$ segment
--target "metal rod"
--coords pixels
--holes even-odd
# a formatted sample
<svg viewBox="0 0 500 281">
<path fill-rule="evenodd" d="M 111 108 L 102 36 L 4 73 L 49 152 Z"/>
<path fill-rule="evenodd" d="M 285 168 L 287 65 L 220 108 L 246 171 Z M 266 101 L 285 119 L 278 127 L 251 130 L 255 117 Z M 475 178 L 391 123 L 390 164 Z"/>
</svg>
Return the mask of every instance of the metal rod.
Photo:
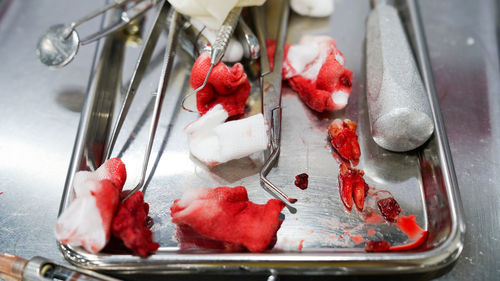
<svg viewBox="0 0 500 281">
<path fill-rule="evenodd" d="M 178 12 L 174 12 L 172 18 L 172 22 L 170 26 L 170 31 L 168 35 L 167 44 L 165 51 L 164 61 L 159 83 L 156 98 L 149 135 L 148 143 L 145 152 L 139 181 L 135 188 L 130 192 L 127 195 L 122 201 L 128 199 L 131 195 L 144 186 L 145 179 L 150 156 L 161 112 L 161 107 L 164 99 L 176 52 L 176 48 L 179 36 L 180 29 L 180 25 L 179 21 L 183 18 L 179 16 Z"/>
<path fill-rule="evenodd" d="M 261 66 L 266 67 L 261 69 L 261 81 L 263 113 L 265 120 L 269 127 L 270 141 L 270 153 L 265 162 L 260 172 L 260 178 L 265 187 L 270 189 L 290 203 L 295 203 L 297 199 L 289 197 L 267 178 L 267 176 L 271 170 L 276 164 L 279 158 L 281 141 L 281 121 L 282 117 L 281 98 L 281 93 L 282 65 L 288 20 L 289 10 L 289 0 L 283 0 L 280 7 L 281 16 L 276 39 L 276 50 L 274 58 L 274 66 L 271 73 L 269 67 L 269 60 L 267 54 L 261 54 Z M 264 31 L 265 27 L 264 21 L 262 15 L 264 11 L 260 8 L 254 8 L 253 14 L 257 28 L 257 34 L 263 47 L 262 50 L 266 51 L 266 46 L 265 42 L 266 36 Z"/>
<path fill-rule="evenodd" d="M 66 40 L 75 29 L 78 26 L 88 21 L 105 12 L 110 9 L 114 8 L 131 1 L 132 0 L 123 0 L 121 1 L 113 1 L 113 3 L 111 3 L 89 14 L 78 20 L 71 23 L 69 27 L 68 26 L 67 34 L 65 34 L 65 38 Z"/>
<path fill-rule="evenodd" d="M 139 2 L 134 5 L 134 6 L 127 10 L 123 11 L 120 20 L 88 36 L 80 41 L 80 45 L 84 45 L 92 43 L 118 30 L 119 30 L 127 25 L 132 21 L 142 16 L 154 5 L 156 1 L 152 0 L 153 1 Z"/>
<path fill-rule="evenodd" d="M 127 115 L 138 88 L 142 80 L 153 53 L 160 34 L 163 30 L 169 8 L 165 1 L 162 5 L 160 10 L 157 15 L 155 23 L 151 29 L 145 44 L 142 49 L 129 85 L 120 112 L 112 130 L 110 137 L 107 143 L 104 159 L 109 159 L 124 121 Z"/>
</svg>

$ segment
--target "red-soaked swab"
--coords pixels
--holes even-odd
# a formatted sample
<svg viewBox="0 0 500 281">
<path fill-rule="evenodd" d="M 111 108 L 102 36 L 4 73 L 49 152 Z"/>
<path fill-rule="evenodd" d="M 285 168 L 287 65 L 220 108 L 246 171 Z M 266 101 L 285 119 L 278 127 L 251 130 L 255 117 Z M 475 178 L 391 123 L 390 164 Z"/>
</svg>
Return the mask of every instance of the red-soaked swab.
<svg viewBox="0 0 500 281">
<path fill-rule="evenodd" d="M 197 189 L 186 192 L 181 199 L 175 201 L 171 208 L 172 221 L 178 225 L 187 225 L 197 233 L 210 239 L 219 241 L 233 245 L 242 245 L 250 251 L 255 252 L 260 252 L 268 249 L 269 245 L 275 243 L 275 236 L 280 226 L 281 222 L 278 216 L 285 205 L 282 201 L 275 199 L 270 199 L 265 205 L 255 204 L 249 200 L 246 190 L 242 185 L 234 188 L 229 187 L 205 188 Z"/>
<path fill-rule="evenodd" d="M 64 244 L 68 244 L 74 246 L 81 246 L 88 251 L 92 253 L 99 252 L 108 243 L 110 236 L 110 227 L 112 219 L 119 201 L 119 191 L 111 181 L 105 179 L 100 181 L 94 180 L 87 181 L 93 184 L 93 188 L 85 195 L 81 194 L 72 201 L 68 208 L 66 208 L 57 221 L 55 229 L 55 233 L 57 240 Z"/>
<path fill-rule="evenodd" d="M 336 110 L 344 108 L 347 104 L 349 96 L 351 91 L 353 74 L 350 70 L 344 67 L 344 58 L 341 52 L 337 48 L 334 40 L 326 36 L 303 36 L 298 44 L 291 45 L 288 50 L 283 66 L 284 77 L 289 83 L 292 88 L 297 91 L 302 100 L 312 109 L 319 112 L 327 110 Z"/>
<path fill-rule="evenodd" d="M 221 104 L 230 116 L 238 115 L 244 113 L 245 105 L 246 101 L 249 96 L 251 87 L 242 64 L 238 63 L 231 67 L 227 66 L 221 62 L 214 66 L 208 78 L 206 85 L 196 93 L 196 105 L 198 110 L 202 115 L 216 105 Z M 193 89 L 199 88 L 204 82 L 210 67 L 210 57 L 208 53 L 204 52 L 198 57 L 193 66 L 190 79 L 190 84 Z"/>
<path fill-rule="evenodd" d="M 185 130 L 188 136 L 188 141 L 190 152 L 198 159 L 206 164 L 211 166 L 248 156 L 252 154 L 266 149 L 268 140 L 264 119 L 262 113 L 245 118 L 226 122 L 224 122 L 229 115 L 222 107 L 222 105 L 216 105 L 205 114 L 198 119 L 187 126 Z"/>
<path fill-rule="evenodd" d="M 81 246 L 91 253 L 99 252 L 106 245 L 110 237 L 110 228 L 112 220 L 119 202 L 119 194 L 122 189 L 126 179 L 126 175 L 125 166 L 121 160 L 116 157 L 107 161 L 99 168 L 93 172 L 81 171 L 75 174 L 73 185 L 75 193 L 75 198 L 63 212 L 56 222 L 55 233 L 57 240 L 62 243 L 74 246 Z"/>
</svg>

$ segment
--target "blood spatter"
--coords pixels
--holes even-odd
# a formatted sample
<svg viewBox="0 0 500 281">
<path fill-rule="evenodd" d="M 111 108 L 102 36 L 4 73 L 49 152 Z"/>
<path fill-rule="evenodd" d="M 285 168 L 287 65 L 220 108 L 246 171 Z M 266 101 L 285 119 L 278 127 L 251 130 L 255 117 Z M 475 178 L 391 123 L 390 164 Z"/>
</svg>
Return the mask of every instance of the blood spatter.
<svg viewBox="0 0 500 281">
<path fill-rule="evenodd" d="M 308 185 L 308 177 L 309 177 L 307 173 L 301 173 L 295 177 L 295 180 L 294 185 L 303 190 L 307 189 Z"/>
</svg>

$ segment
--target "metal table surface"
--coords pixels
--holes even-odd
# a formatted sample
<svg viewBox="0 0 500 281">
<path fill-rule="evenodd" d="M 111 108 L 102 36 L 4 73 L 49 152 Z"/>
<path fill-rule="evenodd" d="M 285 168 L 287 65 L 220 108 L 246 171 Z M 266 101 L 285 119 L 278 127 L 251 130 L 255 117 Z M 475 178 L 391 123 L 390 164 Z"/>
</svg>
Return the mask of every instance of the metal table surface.
<svg viewBox="0 0 500 281">
<path fill-rule="evenodd" d="M 75 60 L 63 70 L 51 71 L 38 62 L 34 51 L 39 35 L 52 24 L 70 22 L 102 5 L 103 1 L 50 0 L 46 1 L 26 0 L 22 1 L 0 0 L 0 193 L 0 251 L 26 257 L 40 255 L 62 263 L 66 263 L 56 246 L 53 230 L 87 85 L 95 46 L 91 45 L 81 48 Z M 497 12 L 499 8 L 496 1 L 420 0 L 436 85 L 453 156 L 466 218 L 467 230 L 464 251 L 455 265 L 432 277 L 441 280 L 500 280 L 500 213 L 500 190 L 496 187 L 500 179 L 500 137 L 500 81 Z M 99 19 L 81 27 L 81 32 L 87 34 L 99 26 Z M 420 276 L 426 280 L 430 276 Z"/>
</svg>

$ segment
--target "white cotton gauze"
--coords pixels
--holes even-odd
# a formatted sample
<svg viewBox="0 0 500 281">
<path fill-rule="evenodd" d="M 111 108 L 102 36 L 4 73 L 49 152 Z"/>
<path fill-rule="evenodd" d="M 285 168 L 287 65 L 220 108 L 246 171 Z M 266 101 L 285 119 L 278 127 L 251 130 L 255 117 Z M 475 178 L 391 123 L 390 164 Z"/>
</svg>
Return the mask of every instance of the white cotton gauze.
<svg viewBox="0 0 500 281">
<path fill-rule="evenodd" d="M 198 135 L 204 133 L 208 133 L 213 130 L 216 126 L 223 123 L 228 117 L 227 111 L 223 109 L 222 105 L 217 104 L 204 115 L 188 125 L 185 129 L 185 131 L 189 136 L 193 136 Z"/>
<path fill-rule="evenodd" d="M 177 11 L 194 19 L 199 20 L 210 29 L 218 30 L 229 13 L 236 6 L 240 7 L 249 6 L 262 5 L 266 0 L 167 0 Z"/>
<path fill-rule="evenodd" d="M 336 47 L 335 43 L 329 36 L 318 36 L 306 35 L 301 37 L 298 43 L 291 45 L 288 51 L 286 59 L 283 64 L 283 66 L 285 73 L 284 78 L 288 79 L 298 75 L 310 80 L 314 81 L 318 78 L 319 73 L 329 54 L 333 51 L 335 55 L 335 59 L 342 65 L 344 65 L 344 59 L 341 53 Z"/>
<path fill-rule="evenodd" d="M 304 16 L 317 17 L 326 17 L 332 14 L 334 9 L 334 0 L 291 0 L 290 4 L 293 11 L 300 15 Z"/>
<path fill-rule="evenodd" d="M 303 44 L 296 44 L 291 46 L 288 51 L 287 56 L 287 65 L 293 68 L 294 72 L 287 71 L 285 77 L 286 78 L 290 78 L 297 74 L 301 75 L 308 79 L 314 80 L 316 79 L 321 68 L 322 64 L 326 58 L 326 56 L 322 57 L 320 51 L 318 44 L 314 43 L 305 43 Z"/>
<path fill-rule="evenodd" d="M 224 162 L 234 159 L 238 159 L 249 155 L 255 152 L 266 149 L 268 140 L 266 130 L 265 122 L 262 114 L 258 114 L 247 118 L 224 123 L 218 126 L 214 130 L 219 142 L 220 147 L 221 145 L 220 157 L 225 160 Z"/>
<path fill-rule="evenodd" d="M 345 107 L 347 105 L 349 97 L 350 94 L 344 91 L 334 91 L 331 96 L 334 103 L 341 108 Z"/>
<path fill-rule="evenodd" d="M 262 114 L 255 115 L 250 117 L 225 123 L 224 122 L 227 117 L 227 113 L 221 105 L 216 105 L 204 115 L 186 127 L 185 131 L 188 136 L 188 142 L 191 154 L 207 165 L 211 166 L 237 159 L 247 156 L 267 148 L 267 135 L 264 120 Z"/>
<path fill-rule="evenodd" d="M 176 204 L 180 207 L 185 207 L 192 203 L 194 201 L 200 198 L 206 197 L 208 193 L 209 189 L 207 188 L 193 188 L 188 190 L 182 195 L 182 196 Z"/>
<path fill-rule="evenodd" d="M 74 200 L 71 203 L 64 211 L 58 219 L 55 229 L 55 235 L 57 240 L 65 244 L 68 244 L 74 246 L 81 246 L 90 252 L 96 253 L 106 245 L 108 236 L 106 230 L 103 226 L 102 218 L 97 205 L 95 196 L 87 195 L 78 197 Z"/>
<path fill-rule="evenodd" d="M 102 164 L 98 169 L 93 172 L 87 171 L 80 171 L 75 174 L 73 181 L 73 187 L 76 197 L 87 195 L 97 187 L 96 183 L 104 179 L 110 180 L 111 176 L 105 164 Z"/>
</svg>

